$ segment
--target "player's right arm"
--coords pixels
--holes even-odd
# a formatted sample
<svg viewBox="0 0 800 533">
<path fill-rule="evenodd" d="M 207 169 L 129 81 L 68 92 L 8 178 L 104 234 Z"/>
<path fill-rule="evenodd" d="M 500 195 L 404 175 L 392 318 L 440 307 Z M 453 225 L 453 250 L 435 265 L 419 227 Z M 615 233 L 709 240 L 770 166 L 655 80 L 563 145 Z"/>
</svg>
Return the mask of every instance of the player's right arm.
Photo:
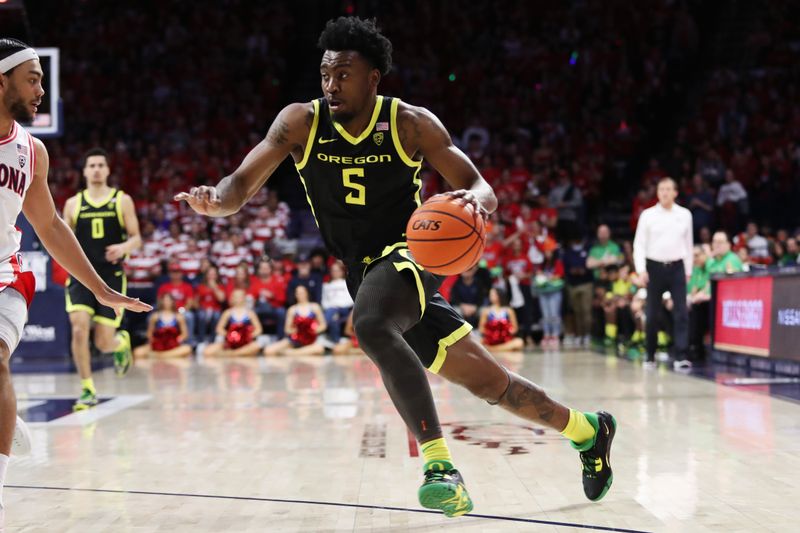
<svg viewBox="0 0 800 533">
<path fill-rule="evenodd" d="M 236 213 L 263 185 L 285 158 L 291 154 L 296 161 L 300 161 L 307 142 L 312 142 L 308 138 L 313 120 L 313 105 L 309 103 L 295 103 L 287 106 L 278 114 L 264 139 L 250 151 L 235 171 L 221 180 L 216 186 L 203 186 L 191 188 L 189 192 L 183 192 L 176 195 L 175 200 L 184 200 L 198 213 L 214 217 L 223 217 Z"/>
</svg>

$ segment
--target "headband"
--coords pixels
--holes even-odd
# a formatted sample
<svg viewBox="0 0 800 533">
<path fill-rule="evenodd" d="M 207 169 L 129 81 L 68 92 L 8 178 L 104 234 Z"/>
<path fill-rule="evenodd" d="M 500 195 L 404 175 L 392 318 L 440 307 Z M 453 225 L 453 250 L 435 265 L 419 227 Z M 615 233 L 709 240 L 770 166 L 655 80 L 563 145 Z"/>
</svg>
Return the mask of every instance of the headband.
<svg viewBox="0 0 800 533">
<path fill-rule="evenodd" d="M 0 73 L 4 74 L 19 65 L 27 61 L 34 59 L 39 59 L 39 56 L 33 48 L 25 48 L 14 53 L 0 61 Z"/>
</svg>

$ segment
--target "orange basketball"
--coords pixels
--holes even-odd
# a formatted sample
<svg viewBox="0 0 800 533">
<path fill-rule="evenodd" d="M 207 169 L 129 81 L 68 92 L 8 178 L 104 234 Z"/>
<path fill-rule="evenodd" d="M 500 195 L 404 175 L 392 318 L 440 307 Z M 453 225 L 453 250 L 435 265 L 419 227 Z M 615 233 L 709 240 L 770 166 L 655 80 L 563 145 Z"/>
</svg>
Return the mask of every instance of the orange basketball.
<svg viewBox="0 0 800 533">
<path fill-rule="evenodd" d="M 464 206 L 461 200 L 453 200 L 447 197 L 433 197 L 415 210 L 408 222 L 406 232 L 408 245 L 415 262 L 432 273 L 442 275 L 452 275 L 461 273 L 474 266 L 481 258 L 485 243 L 485 227 L 483 217 L 474 211 L 471 205 Z"/>
</svg>

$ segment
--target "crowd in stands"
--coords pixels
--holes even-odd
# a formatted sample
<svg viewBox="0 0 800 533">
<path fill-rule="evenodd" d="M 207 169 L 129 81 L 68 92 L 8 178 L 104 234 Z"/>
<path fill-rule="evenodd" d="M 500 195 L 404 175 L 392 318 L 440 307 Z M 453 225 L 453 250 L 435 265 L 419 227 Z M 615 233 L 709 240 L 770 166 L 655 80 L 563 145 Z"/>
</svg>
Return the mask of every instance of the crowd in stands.
<svg viewBox="0 0 800 533">
<path fill-rule="evenodd" d="M 380 2 L 379 23 L 394 42 L 394 71 L 381 82 L 381 92 L 433 109 L 497 193 L 501 205 L 490 221 L 485 254 L 477 267 L 445 281 L 441 291 L 494 349 L 516 349 L 527 344 L 587 346 L 590 338 L 615 346 L 622 339 L 634 346 L 642 341 L 642 292 L 636 285 L 629 240 L 616 240 L 598 217 L 605 193 L 637 187 L 621 180 L 644 132 L 648 117 L 667 91 L 669 67 L 697 51 L 697 24 L 686 2 L 599 0 L 555 4 L 523 1 L 482 2 Z M 276 188 L 261 190 L 241 213 L 225 219 L 203 219 L 171 201 L 172 194 L 196 184 L 214 183 L 231 170 L 261 137 L 282 104 L 295 98 L 285 80 L 298 76 L 289 63 L 303 19 L 291 2 L 271 2 L 256 6 L 234 0 L 187 5 L 177 0 L 140 2 L 134 9 L 91 0 L 78 3 L 51 2 L 48 18 L 34 23 L 43 44 L 71 44 L 62 56 L 62 93 L 69 136 L 47 141 L 51 162 L 51 187 L 58 206 L 82 184 L 77 162 L 86 148 L 97 145 L 111 148 L 112 181 L 136 200 L 144 244 L 126 263 L 130 293 L 159 306 L 150 318 L 126 317 L 147 353 L 187 355 L 181 342 L 210 354 L 342 352 L 356 347 L 342 267 L 320 250 L 300 249 L 294 216 L 306 208 Z M 792 205 L 798 205 L 800 109 L 797 98 L 797 37 L 787 0 L 763 0 L 774 8 L 750 39 L 762 68 L 747 72 L 715 71 L 706 84 L 697 115 L 678 131 L 667 155 L 651 159 L 632 204 L 631 232 L 642 210 L 655 203 L 655 184 L 662 176 L 673 175 L 680 184 L 680 203 L 692 209 L 698 247 L 690 291 L 696 310 L 707 304 L 708 273 L 797 264 L 799 248 Z M 424 167 L 424 197 L 446 189 L 441 177 Z M 379 3 L 363 2 L 358 15 L 374 15 Z M 702 313 L 695 311 L 693 321 L 702 339 Z"/>
</svg>

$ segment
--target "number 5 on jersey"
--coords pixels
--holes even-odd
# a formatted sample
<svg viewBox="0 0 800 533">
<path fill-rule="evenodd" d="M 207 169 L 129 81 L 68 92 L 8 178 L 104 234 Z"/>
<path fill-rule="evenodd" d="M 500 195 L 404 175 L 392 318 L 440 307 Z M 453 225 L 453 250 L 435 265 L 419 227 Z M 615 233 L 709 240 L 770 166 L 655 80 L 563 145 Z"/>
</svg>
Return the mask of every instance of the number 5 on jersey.
<svg viewBox="0 0 800 533">
<path fill-rule="evenodd" d="M 365 196 L 366 190 L 364 185 L 352 181 L 351 178 L 354 177 L 364 178 L 364 168 L 344 168 L 342 172 L 343 183 L 345 187 L 354 191 L 347 194 L 345 201 L 347 204 L 360 205 L 365 205 L 366 203 Z"/>
</svg>

